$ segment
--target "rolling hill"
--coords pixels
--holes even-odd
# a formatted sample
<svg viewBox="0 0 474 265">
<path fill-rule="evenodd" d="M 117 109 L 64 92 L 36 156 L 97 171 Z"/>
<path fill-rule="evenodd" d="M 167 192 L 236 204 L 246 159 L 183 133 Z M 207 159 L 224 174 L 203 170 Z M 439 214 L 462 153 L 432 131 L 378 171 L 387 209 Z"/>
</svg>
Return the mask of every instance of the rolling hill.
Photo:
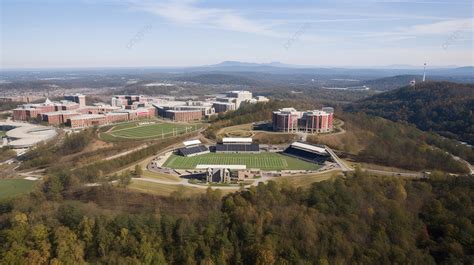
<svg viewBox="0 0 474 265">
<path fill-rule="evenodd" d="M 181 76 L 174 78 L 174 80 L 205 84 L 226 85 L 235 85 L 254 86 L 263 85 L 264 82 L 244 76 L 236 74 L 215 73 L 209 72 L 211 73 L 194 74 Z"/>
<path fill-rule="evenodd" d="M 426 131 L 434 131 L 444 136 L 474 144 L 474 85 L 468 84 L 461 84 L 446 82 L 427 82 L 418 84 L 414 87 L 407 86 L 367 98 L 350 105 L 346 110 L 354 112 L 359 111 L 372 115 L 383 117 L 395 121 L 405 121 L 414 124 L 419 128 Z"/>
</svg>

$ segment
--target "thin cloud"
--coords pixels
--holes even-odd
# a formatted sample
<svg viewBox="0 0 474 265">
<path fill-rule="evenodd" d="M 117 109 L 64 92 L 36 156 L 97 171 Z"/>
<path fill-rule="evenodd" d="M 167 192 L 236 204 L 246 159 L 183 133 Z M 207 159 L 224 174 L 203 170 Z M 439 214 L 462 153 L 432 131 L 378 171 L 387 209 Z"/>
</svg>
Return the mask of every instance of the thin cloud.
<svg viewBox="0 0 474 265">
<path fill-rule="evenodd" d="M 215 28 L 240 32 L 259 34 L 270 36 L 278 35 L 267 26 L 252 20 L 243 17 L 233 10 L 228 9 L 200 7 L 196 5 L 196 1 L 192 0 L 174 0 L 163 2 L 139 1 L 131 1 L 132 9 L 148 12 L 159 16 L 163 18 L 179 24 L 190 25 L 198 25 L 215 27 Z"/>
<path fill-rule="evenodd" d="M 327 42 L 351 39 L 357 41 L 361 38 L 374 39 L 384 37 L 386 42 L 395 42 L 430 35 L 449 34 L 460 29 L 466 30 L 466 25 L 472 32 L 473 19 L 457 19 L 417 15 L 384 14 L 364 13 L 331 9 L 287 9 L 288 14 L 308 13 L 319 14 L 327 16 L 332 14 L 333 18 L 310 18 L 306 20 L 300 18 L 274 19 L 264 19 L 256 20 L 243 16 L 241 12 L 232 9 L 218 8 L 200 5 L 198 0 L 169 0 L 162 2 L 143 0 L 127 0 L 131 9 L 150 13 L 158 16 L 172 23 L 190 26 L 194 26 L 246 33 L 275 38 L 286 39 L 292 36 L 293 32 L 286 30 L 277 30 L 278 26 L 308 23 L 312 25 L 320 23 L 344 23 L 370 21 L 388 21 L 412 19 L 435 20 L 440 21 L 428 24 L 418 24 L 402 28 L 384 31 L 360 32 L 348 30 L 344 36 L 336 35 L 337 29 L 330 30 L 327 34 L 317 35 L 306 32 L 300 37 L 300 41 L 319 42 Z M 268 11 L 277 11 L 273 9 Z"/>
<path fill-rule="evenodd" d="M 450 20 L 439 22 L 429 24 L 425 24 L 415 25 L 406 30 L 415 34 L 448 34 L 458 30 L 472 31 L 474 23 L 473 17 L 468 19 L 460 19 Z"/>
</svg>

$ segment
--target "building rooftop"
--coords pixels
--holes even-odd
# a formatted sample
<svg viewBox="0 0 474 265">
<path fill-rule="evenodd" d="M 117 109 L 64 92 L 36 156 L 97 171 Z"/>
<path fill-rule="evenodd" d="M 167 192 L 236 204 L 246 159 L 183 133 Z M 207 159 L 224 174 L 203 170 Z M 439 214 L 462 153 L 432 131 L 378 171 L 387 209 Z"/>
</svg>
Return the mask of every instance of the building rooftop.
<svg viewBox="0 0 474 265">
<path fill-rule="evenodd" d="M 15 128 L 6 132 L 6 136 L 9 138 L 14 139 L 7 144 L 14 148 L 24 148 L 32 146 L 41 142 L 49 140 L 56 136 L 58 134 L 54 128 L 43 126 L 25 123 L 6 121 L 8 122 L 0 122 L 0 126 L 10 126 Z"/>
<path fill-rule="evenodd" d="M 91 119 L 102 118 L 106 117 L 104 116 L 106 115 L 98 114 L 83 114 L 81 115 L 76 116 L 69 118 L 72 120 Z"/>
<path fill-rule="evenodd" d="M 49 112 L 41 113 L 43 115 L 57 115 L 72 114 L 79 114 L 75 111 L 57 111 L 53 112 Z"/>
<path fill-rule="evenodd" d="M 128 113 L 124 112 L 108 112 L 110 113 L 106 113 L 103 115 L 110 116 L 115 116 L 128 115 Z"/>
<path fill-rule="evenodd" d="M 252 138 L 244 138 L 230 137 L 226 137 L 222 139 L 223 144 L 224 143 L 252 143 Z"/>
<path fill-rule="evenodd" d="M 239 170 L 243 170 L 247 168 L 246 165 L 221 165 L 203 164 L 198 164 L 196 167 L 196 169 L 210 169 L 208 168 L 217 169 L 224 169 Z"/>
<path fill-rule="evenodd" d="M 312 152 L 316 152 L 322 154 L 328 154 L 328 153 L 324 147 L 322 147 L 306 143 L 300 142 L 295 142 L 291 144 L 291 146 L 297 148 L 310 151 Z"/>
<path fill-rule="evenodd" d="M 201 113 L 201 110 L 193 109 L 189 109 L 191 110 L 167 110 L 167 112 L 176 113 L 188 113 L 197 112 Z"/>
<path fill-rule="evenodd" d="M 196 145 L 201 144 L 201 141 L 199 140 L 188 140 L 190 141 L 185 141 L 182 143 L 186 146 Z"/>
</svg>

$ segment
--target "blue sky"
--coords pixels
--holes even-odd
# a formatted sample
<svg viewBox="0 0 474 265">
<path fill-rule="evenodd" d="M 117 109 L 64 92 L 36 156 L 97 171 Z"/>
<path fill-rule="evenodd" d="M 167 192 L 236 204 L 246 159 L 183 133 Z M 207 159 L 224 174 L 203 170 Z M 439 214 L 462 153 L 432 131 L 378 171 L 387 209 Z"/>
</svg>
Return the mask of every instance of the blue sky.
<svg viewBox="0 0 474 265">
<path fill-rule="evenodd" d="M 160 1 L 140 0 L 28 0 L 1 0 L 1 68 L 95 67 L 184 66 L 212 64 L 227 60 L 263 63 L 277 61 L 290 64 L 324 66 L 372 66 L 402 64 L 421 65 L 425 61 L 430 65 L 473 65 L 473 1 L 457 0 L 419 0 L 303 1 L 299 0 L 255 1 L 217 1 L 181 0 Z"/>
</svg>

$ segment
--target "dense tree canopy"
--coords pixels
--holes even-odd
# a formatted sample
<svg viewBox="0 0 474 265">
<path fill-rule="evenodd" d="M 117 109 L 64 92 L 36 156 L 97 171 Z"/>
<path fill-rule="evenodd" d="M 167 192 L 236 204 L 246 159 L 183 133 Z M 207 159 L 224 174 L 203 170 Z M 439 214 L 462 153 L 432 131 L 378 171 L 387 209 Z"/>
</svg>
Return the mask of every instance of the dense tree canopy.
<svg viewBox="0 0 474 265">
<path fill-rule="evenodd" d="M 379 116 L 396 121 L 406 121 L 414 124 L 419 128 L 426 131 L 435 131 L 445 136 L 465 141 L 474 145 L 474 85 L 468 84 L 460 84 L 445 82 L 427 82 L 418 84 L 414 87 L 405 87 L 364 99 L 350 106 L 348 109 L 354 111 L 362 111 L 366 113 Z"/>
<path fill-rule="evenodd" d="M 451 178 L 436 176 L 426 181 L 414 181 L 368 176 L 359 170 L 353 176 L 317 183 L 307 188 L 294 188 L 273 182 L 222 197 L 218 191 L 209 191 L 205 194 L 189 198 L 177 196 L 162 198 L 128 192 L 123 188 L 115 188 L 110 186 L 73 190 L 63 187 L 63 181 L 58 180 L 59 196 L 50 196 L 52 189 L 44 189 L 20 200 L 1 202 L 0 264 L 116 263 L 127 264 L 367 264 L 472 264 L 474 260 L 473 196 L 474 182 L 471 177 L 457 177 Z"/>
</svg>

